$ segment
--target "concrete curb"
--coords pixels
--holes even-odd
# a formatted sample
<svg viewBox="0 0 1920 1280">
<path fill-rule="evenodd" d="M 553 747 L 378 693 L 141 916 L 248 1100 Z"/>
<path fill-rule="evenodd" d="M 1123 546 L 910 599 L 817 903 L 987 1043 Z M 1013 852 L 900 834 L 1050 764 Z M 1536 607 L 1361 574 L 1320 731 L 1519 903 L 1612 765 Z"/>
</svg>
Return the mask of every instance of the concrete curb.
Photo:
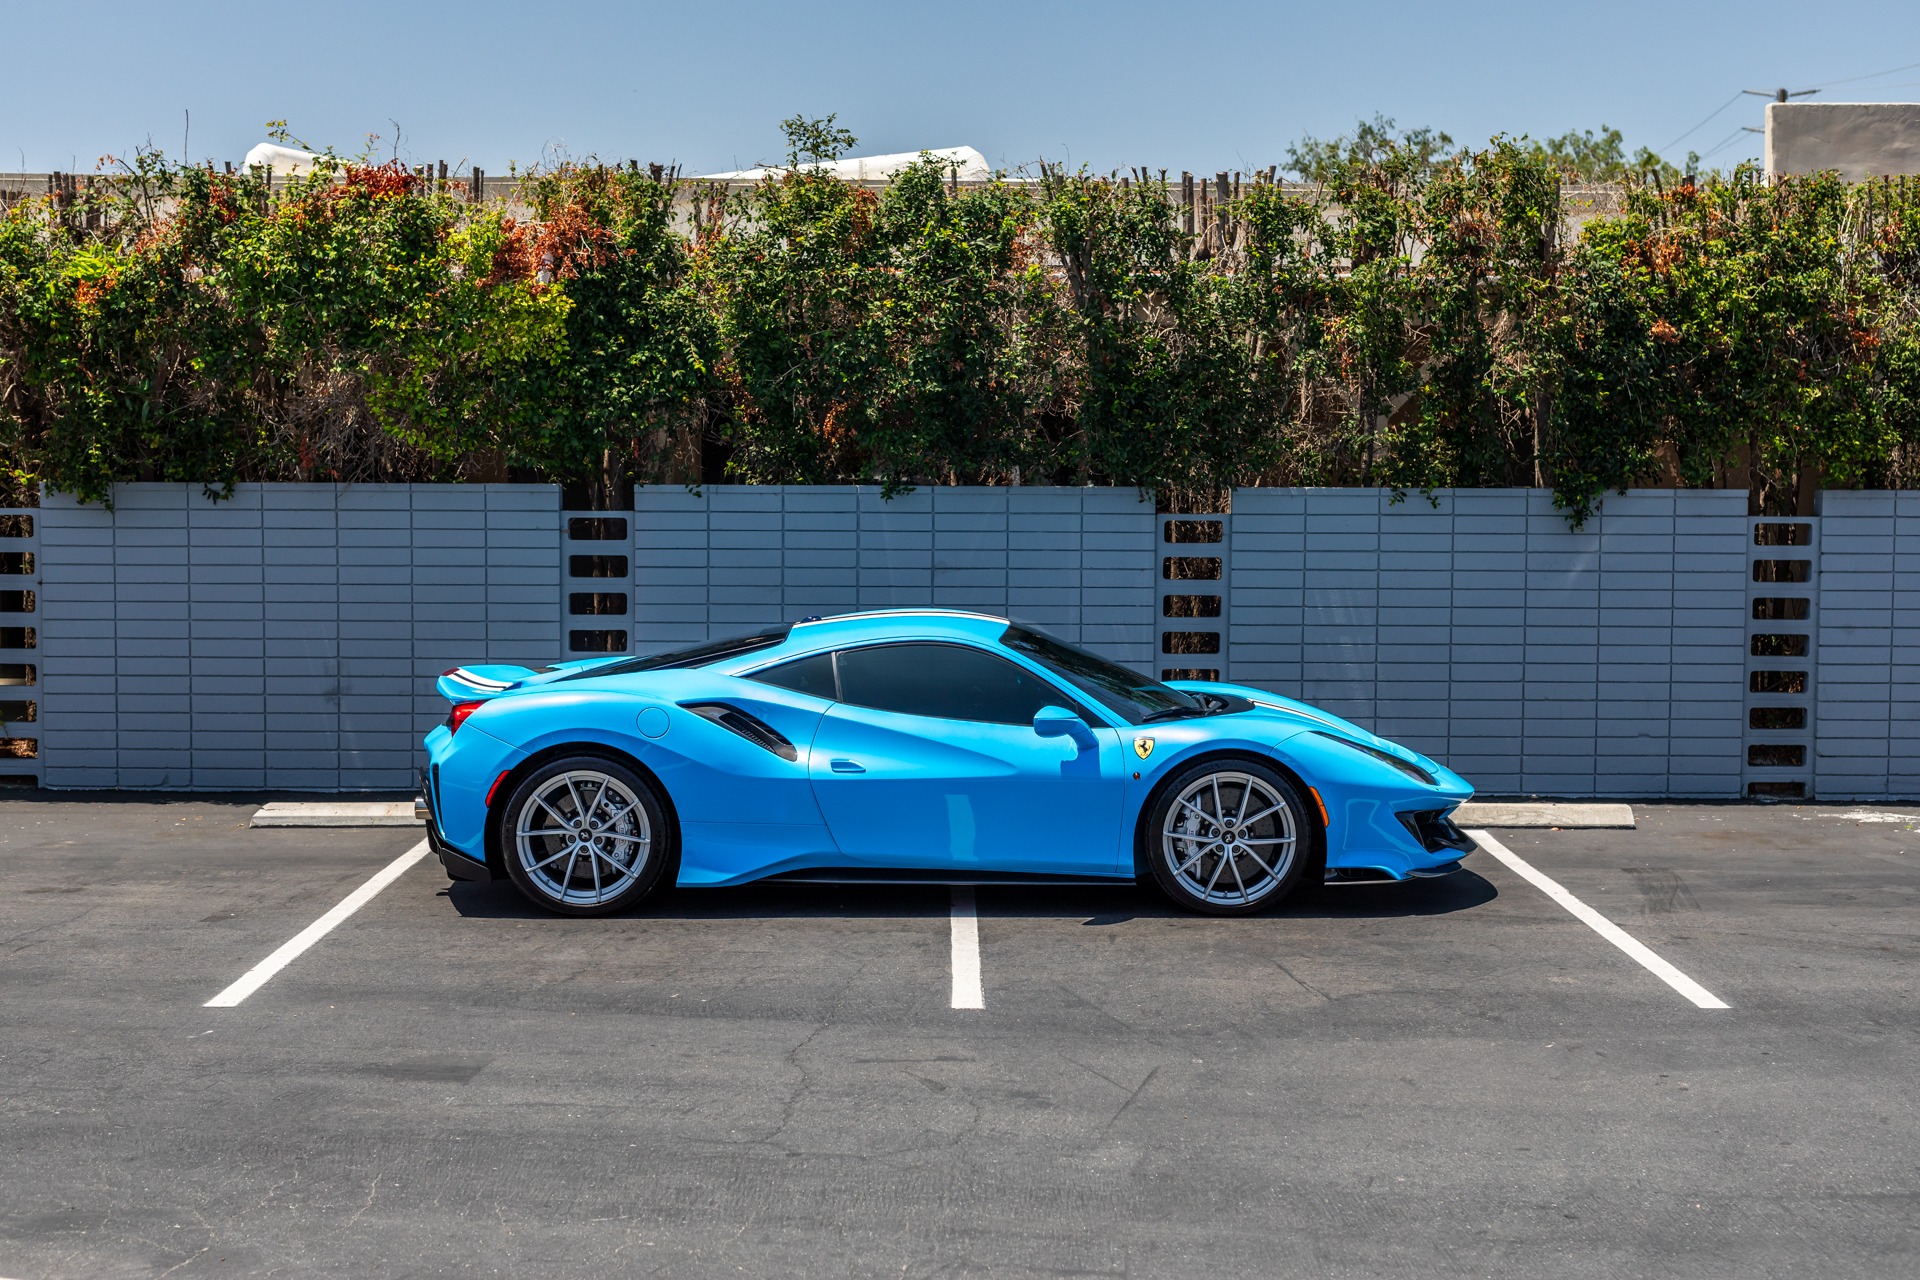
<svg viewBox="0 0 1920 1280">
<path fill-rule="evenodd" d="M 1454 822 L 1463 827 L 1498 828 L 1629 829 L 1636 827 L 1631 805 L 1621 803 L 1549 802 L 1514 802 L 1488 801 L 1462 803 L 1451 816 Z"/>
<path fill-rule="evenodd" d="M 262 828 L 287 827 L 310 828 L 410 827 L 421 825 L 414 815 L 412 802 L 365 802 L 319 801 L 315 802 L 270 802 L 255 812 L 249 823 L 249 827 Z"/>
<path fill-rule="evenodd" d="M 1508 828 L 1633 829 L 1636 822 L 1630 805 L 1613 803 L 1541 802 L 1494 802 L 1463 803 L 1453 814 L 1454 822 L 1465 827 Z M 368 802 L 320 801 L 312 802 L 272 802 L 257 810 L 248 825 L 261 828 L 287 827 L 310 828 L 404 827 L 418 825 L 411 802 Z"/>
</svg>

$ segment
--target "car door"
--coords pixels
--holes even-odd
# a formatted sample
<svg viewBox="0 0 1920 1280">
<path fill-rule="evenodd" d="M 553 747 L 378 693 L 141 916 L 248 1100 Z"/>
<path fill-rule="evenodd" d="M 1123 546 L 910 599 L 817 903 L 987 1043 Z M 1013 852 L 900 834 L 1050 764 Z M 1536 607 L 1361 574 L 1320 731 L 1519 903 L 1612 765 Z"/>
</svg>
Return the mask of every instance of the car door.
<svg viewBox="0 0 1920 1280">
<path fill-rule="evenodd" d="M 1078 702 L 1043 678 L 987 650 L 951 643 L 909 642 L 845 649 L 835 654 L 839 699 L 823 718 L 812 745 L 809 775 L 832 835 L 853 866 L 1111 876 L 1120 870 L 1118 830 L 1123 776 L 1119 734 L 1091 717 Z M 1034 712 L 1045 705 L 1067 705 L 1090 720 L 1091 741 L 1040 737 L 1031 725 Z"/>
</svg>

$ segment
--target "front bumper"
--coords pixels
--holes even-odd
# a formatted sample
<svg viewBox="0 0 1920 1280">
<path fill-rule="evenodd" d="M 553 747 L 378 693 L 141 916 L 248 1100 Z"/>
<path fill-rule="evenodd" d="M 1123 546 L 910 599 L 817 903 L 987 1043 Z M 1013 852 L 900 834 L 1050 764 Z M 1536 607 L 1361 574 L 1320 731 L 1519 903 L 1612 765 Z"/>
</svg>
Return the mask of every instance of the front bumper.
<svg viewBox="0 0 1920 1280">
<path fill-rule="evenodd" d="M 1451 873 L 1475 844 L 1451 822 L 1451 811 L 1474 794 L 1472 785 L 1441 764 L 1421 756 L 1408 763 L 1419 769 L 1419 777 L 1325 734 L 1302 731 L 1274 745 L 1274 755 L 1313 785 L 1326 818 L 1325 862 L 1329 883 L 1396 881 Z"/>
<path fill-rule="evenodd" d="M 1476 842 L 1452 821 L 1453 804 L 1446 807 L 1413 811 L 1399 811 L 1396 816 L 1421 845 L 1430 853 L 1449 851 L 1469 854 L 1478 848 Z"/>
<path fill-rule="evenodd" d="M 1451 813 L 1463 797 L 1448 795 L 1406 796 L 1348 795 L 1337 801 L 1327 796 L 1330 824 L 1327 842 L 1327 866 L 1332 880 L 1376 879 L 1401 880 L 1457 870 L 1460 858 L 1478 847 L 1451 819 Z"/>
<path fill-rule="evenodd" d="M 1394 876 L 1378 868 L 1368 867 L 1329 867 L 1324 874 L 1324 883 L 1328 885 L 1368 885 L 1401 883 L 1407 880 L 1443 878 L 1464 869 L 1458 860 L 1433 866 L 1413 869 L 1400 876 Z"/>
</svg>

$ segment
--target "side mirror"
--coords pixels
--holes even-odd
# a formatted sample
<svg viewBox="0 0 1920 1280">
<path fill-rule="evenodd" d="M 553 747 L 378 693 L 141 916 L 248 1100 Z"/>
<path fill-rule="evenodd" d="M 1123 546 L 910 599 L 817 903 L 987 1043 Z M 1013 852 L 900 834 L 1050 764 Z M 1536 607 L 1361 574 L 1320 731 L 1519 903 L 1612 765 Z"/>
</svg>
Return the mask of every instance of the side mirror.
<svg viewBox="0 0 1920 1280">
<path fill-rule="evenodd" d="M 1063 737 L 1070 738 L 1081 750 L 1094 749 L 1098 742 L 1087 723 L 1075 712 L 1057 705 L 1049 705 L 1038 710 L 1034 715 L 1033 728 L 1037 735 L 1044 738 Z"/>
</svg>

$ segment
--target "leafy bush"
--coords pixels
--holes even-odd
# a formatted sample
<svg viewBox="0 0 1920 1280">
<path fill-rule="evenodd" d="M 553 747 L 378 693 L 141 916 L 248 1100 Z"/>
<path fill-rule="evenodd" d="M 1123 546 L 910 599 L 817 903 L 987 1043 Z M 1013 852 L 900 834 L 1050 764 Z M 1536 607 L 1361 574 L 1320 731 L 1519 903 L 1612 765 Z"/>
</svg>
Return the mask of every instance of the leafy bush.
<svg viewBox="0 0 1920 1280">
<path fill-rule="evenodd" d="M 1745 169 L 1727 179 L 1665 191 L 1634 190 L 1621 217 L 1595 222 L 1567 260 L 1554 339 L 1562 375 L 1549 468 L 1564 503 L 1582 512 L 1605 490 L 1663 473 L 1687 485 L 1713 484 L 1715 471 L 1737 460 L 1764 496 L 1790 495 L 1803 475 L 1836 485 L 1913 485 L 1920 473 L 1920 188 L 1884 181 L 1850 186 L 1831 175 L 1768 184 Z"/>
<path fill-rule="evenodd" d="M 786 169 L 734 192 L 628 168 L 564 164 L 530 176 L 526 225 L 398 167 L 339 162 L 283 187 L 139 157 L 122 177 L 0 216 L 0 457 L 11 476 L 103 501 L 119 480 L 188 480 L 220 493 L 238 479 L 874 482 L 892 490 L 923 483 L 1104 483 L 1199 494 L 1245 484 L 1549 485 L 1577 521 L 1609 490 L 1637 483 L 1748 484 L 1777 508 L 1806 483 L 1913 484 L 1920 449 L 1920 187 L 1819 178 L 1766 183 L 1750 172 L 1624 187 L 1623 208 L 1570 234 L 1562 178 L 1622 164 L 1613 132 L 1455 152 L 1444 135 L 1377 125 L 1353 138 L 1295 148 L 1310 187 L 1259 181 L 1186 209 L 1158 181 L 1060 171 L 962 189 L 931 159 L 872 192 L 819 168 L 852 143 L 831 119 L 790 121 Z"/>
<path fill-rule="evenodd" d="M 148 156 L 127 180 L 100 188 L 80 207 L 19 207 L 0 220 L 0 345 L 8 372 L 0 414 L 9 469 L 89 499 L 103 499 L 118 480 L 186 480 L 218 492 L 245 477 L 346 479 L 475 478 L 504 459 L 544 467 L 551 458 L 516 428 L 546 422 L 545 403 L 522 392 L 561 361 L 568 297 L 539 287 L 516 245 L 526 233 L 491 214 L 472 216 L 449 194 L 427 192 L 413 175 L 397 167 L 337 166 L 274 196 L 257 179 L 168 167 Z"/>
<path fill-rule="evenodd" d="M 720 428 L 737 475 L 751 480 L 817 482 L 846 478 L 880 482 L 892 489 L 919 481 L 1002 476 L 1036 456 L 1029 433 L 1048 380 L 1032 376 L 1044 359 L 1028 321 L 1048 303 L 1020 262 L 1030 250 L 1035 207 L 1026 193 L 1002 183 L 966 192 L 951 190 L 938 163 L 917 165 L 876 194 L 833 178 L 812 164 L 835 153 L 795 149 L 787 172 L 742 192 L 701 242 L 703 279 L 724 349 L 722 374 L 730 396 Z"/>
</svg>

